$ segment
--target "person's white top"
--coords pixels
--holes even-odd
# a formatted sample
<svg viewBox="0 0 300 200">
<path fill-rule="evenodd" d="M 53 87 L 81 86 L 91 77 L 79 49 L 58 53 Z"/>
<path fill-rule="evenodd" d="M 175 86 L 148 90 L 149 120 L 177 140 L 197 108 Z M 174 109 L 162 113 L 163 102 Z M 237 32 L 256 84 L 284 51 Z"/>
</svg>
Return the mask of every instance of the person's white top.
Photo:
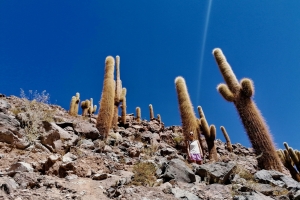
<svg viewBox="0 0 300 200">
<path fill-rule="evenodd" d="M 189 141 L 190 145 L 190 154 L 200 154 L 200 150 L 198 145 L 198 141 L 197 143 L 198 140 L 193 140 L 195 141 L 190 142 L 192 141 Z"/>
</svg>

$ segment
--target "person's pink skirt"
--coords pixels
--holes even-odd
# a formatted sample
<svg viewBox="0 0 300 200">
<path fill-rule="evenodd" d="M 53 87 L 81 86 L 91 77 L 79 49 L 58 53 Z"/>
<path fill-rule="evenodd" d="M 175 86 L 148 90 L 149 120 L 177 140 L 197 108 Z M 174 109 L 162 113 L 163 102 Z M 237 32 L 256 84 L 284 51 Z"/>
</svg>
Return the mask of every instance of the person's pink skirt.
<svg viewBox="0 0 300 200">
<path fill-rule="evenodd" d="M 190 154 L 190 160 L 195 161 L 201 161 L 202 159 L 200 154 Z"/>
</svg>

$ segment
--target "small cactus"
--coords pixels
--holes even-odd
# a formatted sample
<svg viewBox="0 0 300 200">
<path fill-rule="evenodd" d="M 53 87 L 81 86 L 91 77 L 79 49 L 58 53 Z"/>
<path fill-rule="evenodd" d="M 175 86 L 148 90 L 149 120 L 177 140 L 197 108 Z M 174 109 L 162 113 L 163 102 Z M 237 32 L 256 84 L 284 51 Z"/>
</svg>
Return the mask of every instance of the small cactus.
<svg viewBox="0 0 300 200">
<path fill-rule="evenodd" d="M 224 136 L 226 141 L 226 145 L 229 152 L 232 152 L 233 150 L 231 142 L 227 132 L 225 128 L 226 127 L 221 126 L 220 128 Z"/>
<path fill-rule="evenodd" d="M 88 110 L 88 114 L 91 115 L 95 113 L 97 109 L 97 106 L 95 105 L 93 105 L 93 98 L 90 98 L 90 102 Z"/>
<path fill-rule="evenodd" d="M 239 115 L 257 156 L 258 166 L 263 169 L 270 170 L 276 170 L 282 172 L 282 167 L 273 142 L 271 136 L 269 132 L 268 127 L 263 118 L 255 103 L 251 98 L 254 93 L 254 88 L 253 84 L 251 80 L 246 78 L 242 79 L 239 83 L 236 77 L 221 50 L 217 48 L 212 51 L 220 71 L 226 83 L 227 84 L 219 84 L 217 88 L 219 92 L 223 97 L 226 101 L 233 102 L 239 114 Z"/>
<path fill-rule="evenodd" d="M 179 109 L 181 118 L 183 133 L 185 140 L 191 140 L 189 132 L 194 132 L 193 136 L 195 140 L 199 140 L 199 135 L 200 131 L 197 119 L 196 118 L 193 108 L 188 92 L 186 84 L 184 78 L 179 76 L 175 79 L 175 83 L 178 100 L 179 105 Z"/>
<path fill-rule="evenodd" d="M 161 122 L 161 118 L 160 114 L 157 114 L 157 119 L 159 122 L 160 124 Z"/>
<path fill-rule="evenodd" d="M 139 124 L 141 121 L 141 111 L 140 107 L 136 107 L 136 120 Z"/>
<path fill-rule="evenodd" d="M 149 104 L 150 118 L 150 120 L 154 119 L 154 115 L 153 108 L 152 104 Z"/>
<path fill-rule="evenodd" d="M 69 114 L 73 116 L 77 116 L 78 114 L 79 106 L 80 98 L 80 94 L 77 92 L 75 96 L 73 96 L 71 100 Z"/>
<path fill-rule="evenodd" d="M 126 95 L 127 91 L 126 88 L 123 88 L 122 91 L 121 103 L 122 101 L 121 109 L 122 107 L 121 114 L 121 122 L 122 124 L 126 124 L 126 105 L 127 107 L 126 102 Z"/>
<path fill-rule="evenodd" d="M 201 106 L 199 106 L 197 107 L 200 117 L 200 129 L 202 133 L 205 137 L 208 149 L 209 155 L 209 160 L 213 161 L 217 161 L 218 159 L 216 147 L 215 143 L 216 135 L 216 129 L 214 125 L 210 125 L 210 127 L 208 124 Z"/>
<path fill-rule="evenodd" d="M 99 114 L 98 114 L 96 126 L 101 135 L 105 138 L 107 138 L 109 132 L 112 125 L 113 116 L 114 112 L 114 97 L 115 93 L 114 88 L 115 90 L 114 83 L 114 67 L 115 61 L 114 63 L 114 58 L 110 56 L 107 56 L 105 62 L 105 71 L 103 87 L 102 94 L 100 102 L 100 107 Z"/>
</svg>

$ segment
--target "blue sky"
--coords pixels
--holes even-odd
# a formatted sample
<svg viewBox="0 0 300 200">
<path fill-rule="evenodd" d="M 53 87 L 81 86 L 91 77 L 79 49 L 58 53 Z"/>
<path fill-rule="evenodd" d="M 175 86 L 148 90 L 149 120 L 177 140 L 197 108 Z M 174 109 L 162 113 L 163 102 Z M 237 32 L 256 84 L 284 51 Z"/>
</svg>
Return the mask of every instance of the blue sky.
<svg viewBox="0 0 300 200">
<path fill-rule="evenodd" d="M 268 123 L 277 147 L 282 148 L 285 140 L 292 148 L 299 149 L 300 111 L 300 41 L 300 2 L 295 0 L 291 1 L 266 1 L 214 0 L 210 1 L 192 0 L 187 1 L 177 0 L 89 1 L 0 1 L 0 67 L 1 71 L 0 86 L 0 93 L 19 96 L 21 87 L 25 92 L 29 90 L 46 91 L 50 94 L 51 102 L 69 110 L 70 99 L 78 91 L 81 95 L 81 100 L 94 98 L 94 102 L 99 102 L 102 89 L 105 57 L 109 55 L 121 57 L 121 79 L 127 90 L 127 113 L 134 113 L 137 106 L 141 107 L 142 118 L 149 119 L 149 104 L 153 105 L 155 115 L 160 114 L 166 126 L 181 125 L 174 81 L 178 75 L 185 78 L 190 96 L 197 116 L 196 106 L 202 106 L 209 124 L 214 124 L 217 128 L 217 138 L 225 141 L 219 127 L 224 125 L 233 143 L 241 143 L 249 148 L 250 144 L 233 104 L 225 101 L 216 90 L 217 84 L 224 82 L 212 55 L 212 50 L 217 47 L 222 49 L 238 79 L 248 77 L 254 81 L 255 89 L 254 100 Z"/>
</svg>

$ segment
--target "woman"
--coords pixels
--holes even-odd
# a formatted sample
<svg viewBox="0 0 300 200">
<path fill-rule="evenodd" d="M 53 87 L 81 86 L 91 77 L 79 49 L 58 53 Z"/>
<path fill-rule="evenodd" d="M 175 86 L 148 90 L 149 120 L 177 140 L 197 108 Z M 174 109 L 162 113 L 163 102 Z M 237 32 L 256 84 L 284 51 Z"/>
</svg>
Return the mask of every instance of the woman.
<svg viewBox="0 0 300 200">
<path fill-rule="evenodd" d="M 198 140 L 194 140 L 194 134 L 195 133 L 191 132 L 189 134 L 189 140 L 186 141 L 187 150 L 190 162 L 196 163 L 200 165 L 202 164 L 202 159 L 203 155 L 202 150 L 200 144 Z"/>
</svg>

